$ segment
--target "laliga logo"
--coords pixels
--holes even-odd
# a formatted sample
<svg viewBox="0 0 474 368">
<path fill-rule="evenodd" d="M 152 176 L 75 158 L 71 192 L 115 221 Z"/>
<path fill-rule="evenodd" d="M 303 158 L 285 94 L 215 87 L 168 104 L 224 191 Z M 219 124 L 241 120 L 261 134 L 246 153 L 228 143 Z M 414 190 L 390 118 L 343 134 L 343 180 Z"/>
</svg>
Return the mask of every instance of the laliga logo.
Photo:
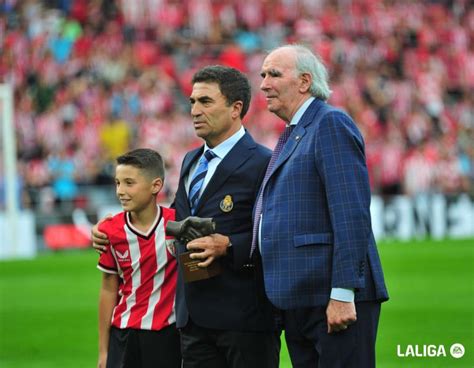
<svg viewBox="0 0 474 368">
<path fill-rule="evenodd" d="M 397 356 L 400 357 L 446 357 L 446 351 L 444 345 L 412 345 L 408 344 L 405 350 L 402 350 L 401 346 L 397 344 Z M 462 357 L 465 353 L 465 349 L 463 345 L 459 343 L 456 343 L 450 346 L 450 353 L 453 358 L 458 359 Z"/>
<path fill-rule="evenodd" d="M 465 351 L 465 349 L 463 345 L 459 343 L 456 343 L 452 345 L 450 349 L 450 352 L 453 358 L 459 359 L 460 358 L 464 355 Z"/>
</svg>

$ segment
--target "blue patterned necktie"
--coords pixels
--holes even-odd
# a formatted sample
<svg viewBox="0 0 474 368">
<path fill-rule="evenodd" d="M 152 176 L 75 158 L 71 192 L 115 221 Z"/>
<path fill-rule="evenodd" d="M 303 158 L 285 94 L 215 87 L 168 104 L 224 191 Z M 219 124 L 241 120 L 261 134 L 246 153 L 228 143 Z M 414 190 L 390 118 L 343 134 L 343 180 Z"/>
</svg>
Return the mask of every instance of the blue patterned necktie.
<svg viewBox="0 0 474 368">
<path fill-rule="evenodd" d="M 250 256 L 251 257 L 257 245 L 258 237 L 258 232 L 261 215 L 262 212 L 263 196 L 264 189 L 272 171 L 276 161 L 282 150 L 285 144 L 288 140 L 295 125 L 287 126 L 280 136 L 278 141 L 273 152 L 269 163 L 262 183 L 261 188 L 255 207 L 255 211 L 253 225 L 253 232 Z"/>
<path fill-rule="evenodd" d="M 208 167 L 208 163 L 217 156 L 213 151 L 207 150 L 204 154 L 199 160 L 198 167 L 195 172 L 191 181 L 189 188 L 189 192 L 188 197 L 191 210 L 191 214 L 194 215 L 198 202 L 199 202 L 200 192 L 204 182 L 205 177 L 207 173 Z"/>
</svg>

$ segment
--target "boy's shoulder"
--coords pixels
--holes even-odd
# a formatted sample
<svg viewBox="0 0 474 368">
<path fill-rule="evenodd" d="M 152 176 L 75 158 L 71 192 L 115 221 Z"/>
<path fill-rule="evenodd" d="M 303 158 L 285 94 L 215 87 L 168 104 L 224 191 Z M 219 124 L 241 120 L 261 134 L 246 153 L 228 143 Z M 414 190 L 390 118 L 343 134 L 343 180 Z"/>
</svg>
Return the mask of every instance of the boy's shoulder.
<svg viewBox="0 0 474 368">
<path fill-rule="evenodd" d="M 99 231 L 107 234 L 108 235 L 116 234 L 117 232 L 122 233 L 125 225 L 127 224 L 126 213 L 124 210 L 111 218 L 102 222 L 99 226 Z M 175 209 L 166 207 L 160 205 L 162 219 L 164 219 L 166 225 L 167 221 L 175 221 Z"/>
<path fill-rule="evenodd" d="M 166 221 L 170 221 L 168 220 L 174 221 L 175 219 L 175 210 L 176 209 L 163 206 L 160 205 L 162 216 L 165 220 Z"/>
<path fill-rule="evenodd" d="M 110 219 L 103 221 L 99 226 L 99 231 L 107 233 L 113 232 L 113 231 L 118 229 L 122 229 L 126 222 L 125 218 L 126 214 L 123 210 L 122 212 L 118 213 L 115 215 Z"/>
</svg>

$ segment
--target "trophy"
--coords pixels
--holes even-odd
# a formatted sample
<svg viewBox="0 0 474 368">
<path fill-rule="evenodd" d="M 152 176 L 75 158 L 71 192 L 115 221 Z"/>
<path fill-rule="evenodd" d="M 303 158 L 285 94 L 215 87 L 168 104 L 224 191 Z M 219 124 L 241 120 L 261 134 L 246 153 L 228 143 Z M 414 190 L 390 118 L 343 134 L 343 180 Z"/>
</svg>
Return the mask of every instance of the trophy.
<svg viewBox="0 0 474 368">
<path fill-rule="evenodd" d="M 167 221 L 166 230 L 167 235 L 173 236 L 179 241 L 185 245 L 192 240 L 198 238 L 206 236 L 215 233 L 215 223 L 212 218 L 202 218 L 191 216 L 181 221 Z M 182 269 L 185 282 L 189 282 L 206 279 L 218 275 L 221 271 L 221 265 L 216 259 L 208 267 L 199 267 L 197 264 L 203 261 L 190 258 L 190 253 L 196 253 L 196 251 L 188 251 L 183 253 L 179 254 L 179 263 Z"/>
</svg>

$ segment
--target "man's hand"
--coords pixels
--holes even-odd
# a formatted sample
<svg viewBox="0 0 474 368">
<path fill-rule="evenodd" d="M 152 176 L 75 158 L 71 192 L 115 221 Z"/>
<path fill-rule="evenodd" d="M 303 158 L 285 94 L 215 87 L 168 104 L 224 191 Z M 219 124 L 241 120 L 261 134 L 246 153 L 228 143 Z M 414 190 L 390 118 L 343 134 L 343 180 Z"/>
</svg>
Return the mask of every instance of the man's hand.
<svg viewBox="0 0 474 368">
<path fill-rule="evenodd" d="M 107 246 L 109 245 L 109 241 L 106 234 L 103 233 L 98 230 L 100 223 L 101 225 L 104 221 L 108 221 L 113 218 L 113 214 L 107 214 L 105 218 L 102 219 L 96 224 L 92 227 L 91 232 L 92 245 L 95 250 L 100 254 L 101 254 L 107 251 Z"/>
<path fill-rule="evenodd" d="M 211 235 L 195 239 L 191 241 L 187 244 L 187 249 L 193 251 L 199 251 L 190 255 L 191 259 L 205 260 L 197 264 L 200 267 L 206 267 L 210 265 L 216 258 L 223 256 L 227 253 L 227 249 L 230 243 L 230 239 L 226 236 L 219 234 L 211 234 Z"/>
<path fill-rule="evenodd" d="M 328 306 L 326 310 L 327 319 L 328 333 L 331 333 L 341 331 L 347 329 L 348 326 L 353 323 L 357 321 L 356 310 L 354 302 L 344 302 L 332 299 L 330 299 Z"/>
</svg>

